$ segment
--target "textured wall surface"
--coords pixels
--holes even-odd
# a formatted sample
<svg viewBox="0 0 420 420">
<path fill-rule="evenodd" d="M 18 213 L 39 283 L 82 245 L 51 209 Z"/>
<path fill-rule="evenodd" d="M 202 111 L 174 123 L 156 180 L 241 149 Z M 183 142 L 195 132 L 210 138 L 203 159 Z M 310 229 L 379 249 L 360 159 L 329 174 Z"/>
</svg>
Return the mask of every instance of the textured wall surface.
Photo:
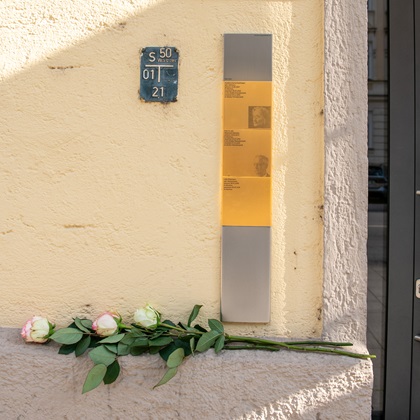
<svg viewBox="0 0 420 420">
<path fill-rule="evenodd" d="M 150 420 L 187 419 L 219 420 L 260 419 L 349 420 L 370 418 L 370 362 L 342 357 L 296 353 L 223 352 L 217 356 L 213 351 L 187 359 L 180 368 L 177 376 L 164 386 L 152 390 L 166 370 L 158 356 L 125 357 L 121 362 L 123 372 L 115 384 L 98 388 L 82 396 L 81 391 L 86 374 L 93 364 L 88 357 L 61 356 L 57 354 L 58 346 L 22 345 L 16 329 L 2 329 L 0 333 L 0 342 L 5 345 L 0 355 L 0 366 L 6 366 L 13 375 L 13 387 L 8 376 L 0 375 L 1 400 L 0 418 L 37 420 L 48 419 L 133 419 Z"/>
<path fill-rule="evenodd" d="M 47 316 L 59 325 L 67 324 L 73 315 L 95 316 L 104 310 L 115 309 L 128 319 L 136 308 L 149 301 L 170 318 L 186 318 L 194 303 L 202 303 L 207 316 L 218 317 L 220 302 L 220 191 L 223 33 L 273 33 L 274 126 L 273 185 L 272 323 L 262 326 L 238 326 L 241 332 L 286 336 L 319 336 L 321 332 L 322 282 L 323 130 L 323 6 L 321 0 L 287 1 L 236 0 L 126 1 L 47 1 L 29 2 L 14 0 L 1 3 L 1 47 L 0 118 L 1 158 L 0 194 L 2 198 L 0 238 L 1 271 L 0 296 L 1 301 L 0 326 L 18 327 L 34 314 Z M 144 46 L 176 46 L 180 52 L 178 102 L 168 105 L 144 103 L 138 100 L 139 78 L 139 50 Z"/>
<path fill-rule="evenodd" d="M 325 70 L 323 74 L 323 5 L 321 1 L 151 1 L 31 2 L 12 0 L 0 3 L 2 24 L 0 103 L 1 166 L 0 293 L 2 326 L 20 326 L 32 313 L 47 315 L 60 324 L 66 323 L 71 315 L 93 315 L 111 306 L 126 315 L 147 299 L 170 317 L 187 317 L 193 303 L 204 303 L 203 314 L 209 317 L 217 316 L 219 303 L 219 233 L 220 124 L 222 36 L 226 32 L 273 32 L 274 38 L 275 85 L 274 90 L 274 215 L 272 284 L 273 320 L 268 326 L 235 326 L 242 334 L 307 336 L 320 334 L 323 315 L 323 337 L 355 341 L 357 351 L 365 352 L 366 302 L 366 222 L 367 194 L 366 123 L 366 1 L 325 0 Z M 162 361 L 152 357 L 122 358 L 123 373 L 116 384 L 81 395 L 81 387 L 91 363 L 85 355 L 79 359 L 56 355 L 57 346 L 23 345 L 16 329 L 0 329 L 0 364 L 13 374 L 0 376 L 1 397 L 0 418 L 45 419 L 111 418 L 168 419 L 370 419 L 371 362 L 341 357 L 291 353 L 211 352 L 189 359 L 174 380 L 161 389 L 150 390 L 164 372 Z M 181 52 L 179 103 L 174 106 L 144 105 L 137 100 L 139 47 L 160 44 L 177 46 Z M 325 82 L 325 149 L 323 139 L 323 78 Z M 325 207 L 323 211 L 323 154 L 325 150 Z M 325 220 L 323 259 L 322 238 L 323 216 Z"/>
<path fill-rule="evenodd" d="M 325 198 L 324 265 L 324 335 L 329 338 L 359 340 L 364 342 L 366 338 L 367 248 L 367 206 L 368 192 L 367 129 L 367 30 L 366 5 L 365 1 L 345 2 L 334 0 L 327 0 L 325 14 L 326 35 L 325 40 Z"/>
</svg>

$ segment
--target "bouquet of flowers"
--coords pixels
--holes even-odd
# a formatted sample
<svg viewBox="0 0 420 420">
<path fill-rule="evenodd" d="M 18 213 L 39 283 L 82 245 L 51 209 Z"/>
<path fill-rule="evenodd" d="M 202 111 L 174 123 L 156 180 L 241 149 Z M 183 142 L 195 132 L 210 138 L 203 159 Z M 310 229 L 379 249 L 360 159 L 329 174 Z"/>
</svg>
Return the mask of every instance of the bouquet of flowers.
<svg viewBox="0 0 420 420">
<path fill-rule="evenodd" d="M 59 354 L 67 355 L 73 353 L 78 357 L 87 352 L 94 365 L 88 373 L 84 383 L 82 393 L 90 391 L 102 384 L 112 384 L 120 374 L 119 357 L 128 355 L 137 356 L 145 353 L 158 354 L 166 363 L 167 371 L 154 388 L 166 383 L 176 375 L 178 368 L 187 356 L 214 348 L 215 353 L 219 353 L 223 350 L 261 350 L 272 351 L 287 350 L 334 354 L 363 359 L 376 358 L 372 355 L 348 352 L 342 348 L 352 346 L 352 342 L 298 341 L 286 342 L 250 337 L 229 335 L 220 320 L 210 319 L 206 328 L 198 324 L 192 325 L 203 305 L 195 305 L 186 323 L 179 322 L 176 324 L 169 320 L 162 321 L 161 314 L 149 305 L 134 312 L 134 323 L 128 325 L 123 323 L 120 314 L 113 312 L 105 312 L 93 321 L 76 317 L 67 328 L 56 329 L 46 318 L 35 316 L 26 323 L 22 329 L 21 335 L 27 342 L 46 343 L 51 340 L 61 344 Z"/>
</svg>

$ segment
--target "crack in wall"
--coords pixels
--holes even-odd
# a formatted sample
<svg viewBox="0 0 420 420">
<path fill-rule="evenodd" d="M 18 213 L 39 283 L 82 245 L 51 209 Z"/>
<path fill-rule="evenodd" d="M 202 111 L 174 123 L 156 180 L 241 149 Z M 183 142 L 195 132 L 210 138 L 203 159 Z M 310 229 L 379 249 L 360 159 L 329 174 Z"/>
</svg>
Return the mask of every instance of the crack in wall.
<svg viewBox="0 0 420 420">
<path fill-rule="evenodd" d="M 65 225 L 61 225 L 66 229 L 83 229 L 92 228 L 96 228 L 97 226 L 90 224 L 63 224 Z"/>
<path fill-rule="evenodd" d="M 68 69 L 79 68 L 82 66 L 74 66 L 70 65 L 68 66 L 48 66 L 49 69 L 54 70 L 63 70 Z"/>
</svg>

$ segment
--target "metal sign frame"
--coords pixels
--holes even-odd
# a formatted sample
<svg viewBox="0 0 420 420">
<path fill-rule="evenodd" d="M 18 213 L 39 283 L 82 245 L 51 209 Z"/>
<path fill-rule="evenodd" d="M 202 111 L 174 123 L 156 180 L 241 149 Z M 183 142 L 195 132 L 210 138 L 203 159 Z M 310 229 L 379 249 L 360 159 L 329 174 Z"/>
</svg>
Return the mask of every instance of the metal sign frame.
<svg viewBox="0 0 420 420">
<path fill-rule="evenodd" d="M 166 47 L 147 47 L 142 49 L 140 63 L 140 99 L 146 102 L 160 102 L 165 103 L 177 101 L 178 89 L 178 74 L 179 52 L 177 48 L 165 46 Z"/>
</svg>

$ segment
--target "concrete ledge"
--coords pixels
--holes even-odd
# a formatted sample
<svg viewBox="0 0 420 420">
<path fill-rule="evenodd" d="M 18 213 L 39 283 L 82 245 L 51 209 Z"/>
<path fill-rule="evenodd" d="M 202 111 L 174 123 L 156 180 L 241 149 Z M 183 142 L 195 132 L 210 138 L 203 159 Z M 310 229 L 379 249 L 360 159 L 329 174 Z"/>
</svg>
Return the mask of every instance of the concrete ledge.
<svg viewBox="0 0 420 420">
<path fill-rule="evenodd" d="M 56 354 L 59 346 L 53 343 L 47 345 L 27 344 L 22 341 L 18 329 L 4 329 L 0 330 L 0 364 L 2 371 L 0 378 L 1 399 L 0 418 L 5 419 L 163 419 L 318 419 L 370 419 L 370 391 L 372 384 L 371 362 L 347 357 L 286 352 L 271 353 L 267 352 L 225 351 L 218 355 L 212 351 L 189 358 L 180 368 L 177 376 L 169 383 L 157 389 L 151 390 L 165 372 L 164 363 L 156 356 L 124 357 L 120 359 L 122 373 L 115 384 L 100 387 L 82 396 L 81 391 L 85 377 L 92 364 L 87 356 L 76 359 L 73 355 L 65 356 Z M 357 346 L 354 350 L 363 351 L 363 347 Z"/>
</svg>

